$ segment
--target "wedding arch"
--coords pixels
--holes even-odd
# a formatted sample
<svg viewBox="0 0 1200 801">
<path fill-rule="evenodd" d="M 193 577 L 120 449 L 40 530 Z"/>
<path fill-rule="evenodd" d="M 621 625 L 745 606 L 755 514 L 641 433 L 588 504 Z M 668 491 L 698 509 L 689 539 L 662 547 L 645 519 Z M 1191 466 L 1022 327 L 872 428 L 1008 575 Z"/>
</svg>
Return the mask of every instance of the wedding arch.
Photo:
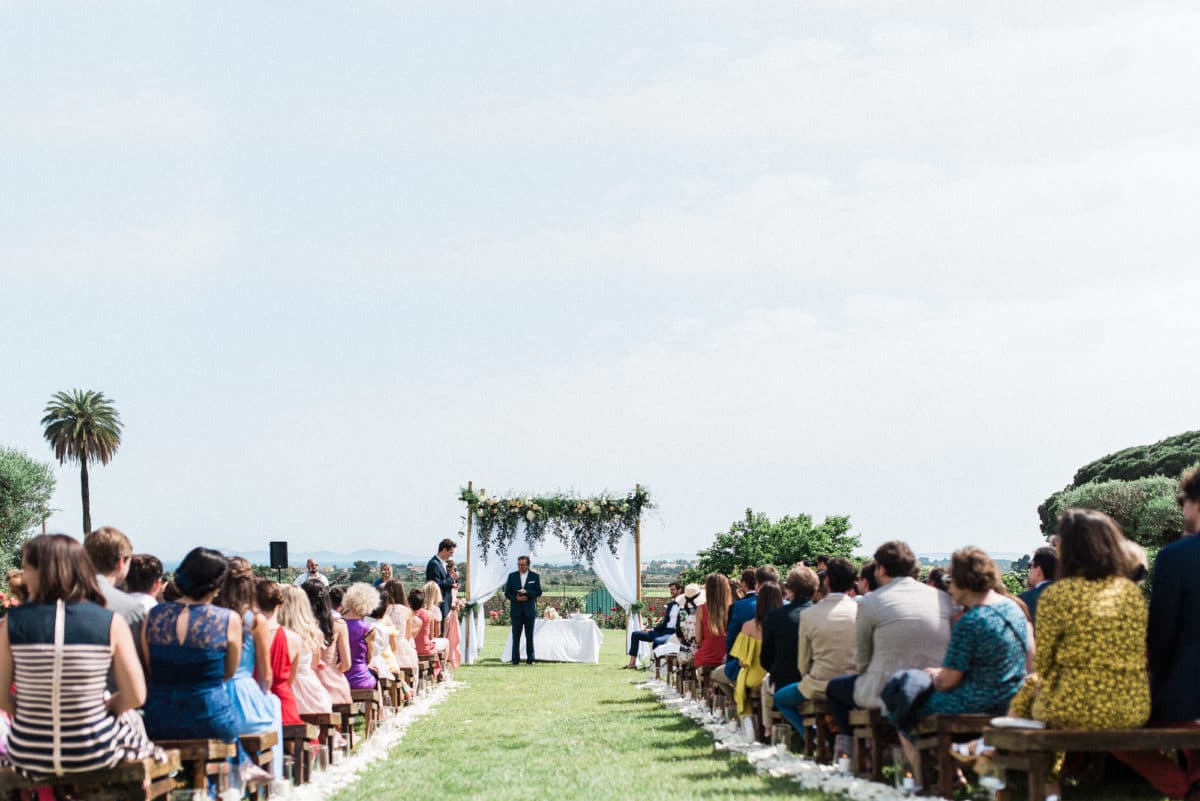
<svg viewBox="0 0 1200 801">
<path fill-rule="evenodd" d="M 579 562 L 588 564 L 627 614 L 627 634 L 641 627 L 641 511 L 653 508 L 648 491 L 640 485 L 623 496 L 605 494 L 589 497 L 578 497 L 559 493 L 541 496 L 494 497 L 468 483 L 458 498 L 467 505 L 466 524 L 466 618 L 461 646 L 463 663 L 473 664 L 486 636 L 483 606 L 502 587 L 509 573 L 516 569 L 516 556 L 529 554 L 535 560 L 549 534 Z M 519 541 L 524 544 L 517 549 L 512 546 Z"/>
</svg>

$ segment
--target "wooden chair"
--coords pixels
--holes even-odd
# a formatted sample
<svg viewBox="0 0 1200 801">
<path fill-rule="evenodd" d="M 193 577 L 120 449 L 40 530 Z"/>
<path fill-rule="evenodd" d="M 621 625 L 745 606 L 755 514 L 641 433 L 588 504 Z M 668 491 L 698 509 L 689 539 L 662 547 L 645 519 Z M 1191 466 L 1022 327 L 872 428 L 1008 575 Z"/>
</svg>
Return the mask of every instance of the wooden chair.
<svg viewBox="0 0 1200 801">
<path fill-rule="evenodd" d="M 311 780 L 312 766 L 314 759 L 314 753 L 313 742 L 317 740 L 319 730 L 317 726 L 305 722 L 300 724 L 283 725 L 283 742 L 284 754 L 291 758 L 291 768 L 290 777 L 294 785 L 306 784 Z"/>
<path fill-rule="evenodd" d="M 833 755 L 830 743 L 833 735 L 829 723 L 829 711 L 825 701 L 805 701 L 799 709 L 804 727 L 804 750 L 805 756 L 823 764 L 831 764 L 838 755 Z"/>
<path fill-rule="evenodd" d="M 346 750 L 348 754 L 354 747 L 354 739 L 353 720 L 358 713 L 357 709 L 360 705 L 352 702 L 343 704 L 332 704 L 333 715 L 337 715 L 340 720 L 339 729 L 346 744 Z"/>
<path fill-rule="evenodd" d="M 327 764 L 334 763 L 335 738 L 331 736 L 332 732 L 341 731 L 342 716 L 336 712 L 326 714 L 302 714 L 301 719 L 306 723 L 316 727 L 317 731 L 316 738 L 321 747 L 325 749 Z M 347 742 L 344 737 L 342 741 Z"/>
<path fill-rule="evenodd" d="M 883 777 L 883 750 L 890 745 L 899 745 L 898 736 L 894 728 L 881 713 L 878 708 L 852 710 L 850 716 L 855 752 L 853 758 L 854 772 L 860 776 L 868 776 L 874 781 L 881 781 Z M 866 767 L 869 759 L 870 765 Z"/>
<path fill-rule="evenodd" d="M 996 749 L 992 759 L 995 765 L 1008 771 L 1027 773 L 1029 801 L 1045 801 L 1046 780 L 1051 760 L 1056 752 L 1074 752 L 1093 753 L 1185 750 L 1200 749 L 1200 727 L 1149 727 L 1140 729 L 1072 730 L 990 728 L 983 732 L 984 740 Z M 1002 801 L 1008 801 L 1011 792 L 1006 788 L 996 797 Z"/>
<path fill-rule="evenodd" d="M 180 762 L 190 774 L 190 790 L 206 790 L 210 779 L 220 794 L 229 788 L 230 762 L 237 754 L 237 747 L 233 742 L 227 743 L 220 740 L 190 739 L 186 740 L 156 740 L 155 744 L 164 749 L 178 751 Z"/>
<path fill-rule="evenodd" d="M 166 750 L 167 758 L 164 763 L 149 759 L 121 762 L 114 768 L 59 777 L 44 777 L 31 781 L 9 767 L 0 769 L 0 797 L 8 797 L 18 792 L 27 792 L 41 786 L 51 785 L 58 797 L 85 797 L 91 801 L 150 801 L 167 797 L 176 784 L 172 774 L 179 772 L 182 765 L 178 751 Z"/>
<path fill-rule="evenodd" d="M 424 692 L 431 688 L 434 682 L 436 669 L 438 662 L 436 654 L 418 655 L 418 665 L 419 673 L 417 689 L 422 692 Z"/>
<path fill-rule="evenodd" d="M 933 715 L 922 718 L 914 732 L 914 744 L 921 755 L 925 784 L 931 787 L 931 768 L 935 769 L 938 779 L 937 789 L 942 798 L 951 799 L 955 788 L 957 772 L 956 764 L 951 756 L 952 743 L 975 739 L 981 736 L 994 716 L 985 714 L 963 715 Z"/>
<path fill-rule="evenodd" d="M 269 773 L 273 773 L 273 756 L 272 749 L 279 741 L 276 731 L 267 731 L 260 733 L 240 736 L 239 740 L 243 749 L 247 754 L 252 762 L 265 770 Z M 270 792 L 270 785 L 262 785 L 252 792 L 247 793 L 248 797 L 255 800 L 269 798 Z"/>
<path fill-rule="evenodd" d="M 373 735 L 378 723 L 381 704 L 381 697 L 378 687 L 373 689 L 351 689 L 351 699 L 358 704 L 364 719 L 364 739 Z"/>
</svg>

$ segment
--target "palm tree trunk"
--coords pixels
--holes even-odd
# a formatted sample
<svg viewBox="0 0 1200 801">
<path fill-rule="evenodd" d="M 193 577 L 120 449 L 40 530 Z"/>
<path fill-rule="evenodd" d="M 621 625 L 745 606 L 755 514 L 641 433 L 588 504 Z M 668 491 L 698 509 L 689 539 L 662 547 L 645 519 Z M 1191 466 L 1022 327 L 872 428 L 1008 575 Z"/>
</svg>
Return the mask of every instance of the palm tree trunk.
<svg viewBox="0 0 1200 801">
<path fill-rule="evenodd" d="M 86 456 L 81 459 L 81 490 L 83 514 L 83 533 L 85 537 L 91 530 L 90 499 L 89 484 L 87 464 Z"/>
</svg>

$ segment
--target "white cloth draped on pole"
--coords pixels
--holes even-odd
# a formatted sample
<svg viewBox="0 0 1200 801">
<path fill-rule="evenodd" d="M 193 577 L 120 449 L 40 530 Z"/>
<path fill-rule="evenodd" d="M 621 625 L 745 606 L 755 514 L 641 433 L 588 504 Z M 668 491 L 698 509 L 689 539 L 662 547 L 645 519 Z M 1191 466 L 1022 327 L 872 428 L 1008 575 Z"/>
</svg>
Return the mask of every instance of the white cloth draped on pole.
<svg viewBox="0 0 1200 801">
<path fill-rule="evenodd" d="M 468 603 L 475 604 L 474 615 L 468 614 L 466 624 L 470 626 L 469 638 L 465 636 L 460 639 L 460 652 L 464 664 L 473 664 L 484 643 L 484 631 L 487 627 L 483 607 L 504 585 L 508 575 L 516 569 L 516 559 L 522 555 L 530 555 L 532 562 L 537 560 L 537 549 L 530 549 L 524 539 L 523 524 L 511 544 L 506 559 L 491 552 L 486 562 L 474 547 L 468 557 L 472 597 L 468 598 Z M 630 532 L 618 546 L 615 557 L 604 543 L 599 546 L 592 566 L 597 575 L 619 605 L 627 610 L 637 597 L 637 584 L 636 545 L 634 537 Z M 636 614 L 628 614 L 626 637 L 627 645 L 631 631 L 641 628 L 640 617 Z M 556 539 L 543 544 L 558 544 Z"/>
</svg>

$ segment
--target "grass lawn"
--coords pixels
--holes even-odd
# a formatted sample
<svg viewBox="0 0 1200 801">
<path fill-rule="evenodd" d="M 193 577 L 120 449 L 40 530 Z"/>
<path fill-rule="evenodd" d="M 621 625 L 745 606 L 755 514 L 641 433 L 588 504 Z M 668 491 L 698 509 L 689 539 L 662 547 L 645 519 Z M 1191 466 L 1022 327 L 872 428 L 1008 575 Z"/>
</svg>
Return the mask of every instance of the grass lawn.
<svg viewBox="0 0 1200 801">
<path fill-rule="evenodd" d="M 335 799 L 387 799 L 422 795 L 415 787 L 424 785 L 435 797 L 497 801 L 541 801 L 545 799 L 614 799 L 632 797 L 646 800 L 678 801 L 683 798 L 743 800 L 777 796 L 816 801 L 821 795 L 800 793 L 795 782 L 760 778 L 743 758 L 715 752 L 709 735 L 629 682 L 632 673 L 617 669 L 624 662 L 622 633 L 606 630 L 601 665 L 543 663 L 515 668 L 499 660 L 506 631 L 489 626 L 483 659 L 474 666 L 460 669 L 455 676 L 470 686 L 454 693 L 430 716 L 415 723 L 388 761 L 380 763 Z"/>
</svg>

